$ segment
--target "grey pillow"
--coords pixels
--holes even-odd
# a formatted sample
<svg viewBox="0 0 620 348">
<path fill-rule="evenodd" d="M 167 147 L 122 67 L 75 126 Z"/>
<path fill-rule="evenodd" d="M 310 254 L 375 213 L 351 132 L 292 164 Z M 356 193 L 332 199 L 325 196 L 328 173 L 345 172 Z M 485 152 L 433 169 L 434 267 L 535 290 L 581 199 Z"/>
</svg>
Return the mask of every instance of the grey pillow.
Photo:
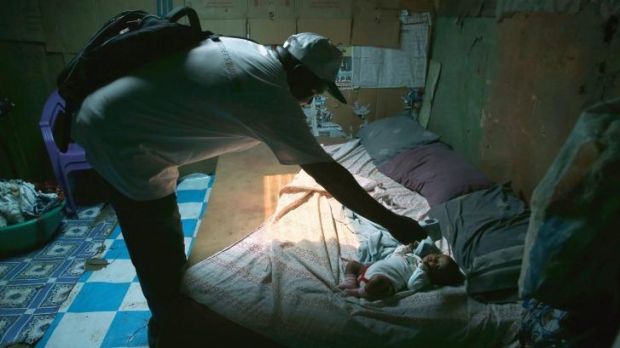
<svg viewBox="0 0 620 348">
<path fill-rule="evenodd" d="M 357 134 L 375 164 L 378 166 L 393 158 L 400 153 L 414 148 L 420 145 L 432 143 L 438 141 L 439 137 L 438 135 L 425 129 L 415 120 L 403 113 L 389 117 L 367 124 Z"/>
</svg>

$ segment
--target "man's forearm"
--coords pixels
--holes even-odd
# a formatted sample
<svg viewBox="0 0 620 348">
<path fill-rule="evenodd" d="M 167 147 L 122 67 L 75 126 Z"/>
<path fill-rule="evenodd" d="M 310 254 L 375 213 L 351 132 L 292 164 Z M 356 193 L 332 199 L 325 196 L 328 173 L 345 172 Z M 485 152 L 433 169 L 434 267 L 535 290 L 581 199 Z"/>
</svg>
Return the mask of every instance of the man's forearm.
<svg viewBox="0 0 620 348">
<path fill-rule="evenodd" d="M 400 217 L 383 206 L 365 191 L 357 182 L 351 173 L 339 164 L 335 162 L 333 163 L 327 163 L 308 165 L 302 165 L 302 168 L 329 192 L 341 203 L 358 214 L 380 225 L 389 230 L 397 240 L 401 241 L 407 238 L 403 235 L 395 235 L 403 232 L 392 228 L 392 222 Z"/>
</svg>

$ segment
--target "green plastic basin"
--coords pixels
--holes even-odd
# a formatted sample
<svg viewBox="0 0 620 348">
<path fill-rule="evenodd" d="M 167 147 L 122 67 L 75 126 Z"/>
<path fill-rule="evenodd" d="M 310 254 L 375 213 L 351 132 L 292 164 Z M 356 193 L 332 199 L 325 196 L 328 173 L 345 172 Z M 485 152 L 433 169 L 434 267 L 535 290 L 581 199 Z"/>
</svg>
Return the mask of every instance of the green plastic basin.
<svg viewBox="0 0 620 348">
<path fill-rule="evenodd" d="M 42 245 L 50 240 L 58 228 L 64 216 L 64 201 L 61 205 L 45 213 L 37 218 L 20 223 L 0 228 L 0 255 L 4 256 L 27 250 Z"/>
</svg>

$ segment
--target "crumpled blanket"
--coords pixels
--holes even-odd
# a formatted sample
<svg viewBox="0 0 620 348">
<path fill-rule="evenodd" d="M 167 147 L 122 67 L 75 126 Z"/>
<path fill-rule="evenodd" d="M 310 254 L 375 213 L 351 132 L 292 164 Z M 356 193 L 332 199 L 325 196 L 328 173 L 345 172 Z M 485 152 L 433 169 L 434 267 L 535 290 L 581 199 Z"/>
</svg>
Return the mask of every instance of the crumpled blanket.
<svg viewBox="0 0 620 348">
<path fill-rule="evenodd" d="M 18 179 L 13 179 L 6 181 L 0 181 L 0 227 L 20 223 L 35 218 L 57 206 L 61 203 L 56 193 L 44 193 L 36 190 L 34 184 Z"/>
<path fill-rule="evenodd" d="M 289 204 L 279 207 L 271 219 L 272 222 L 276 222 L 281 219 L 284 215 L 305 203 L 313 193 L 320 193 L 331 197 L 331 195 L 308 174 L 302 170 L 297 174 L 293 180 L 280 191 L 280 196 L 287 194 L 293 194 L 295 195 L 294 199 L 290 200 Z M 373 180 L 356 175 L 353 175 L 358 184 L 365 190 L 369 192 L 378 187 L 378 183 Z"/>
<path fill-rule="evenodd" d="M 384 259 L 395 251 L 395 249 L 401 245 L 388 231 L 381 226 L 355 213 L 351 210 L 345 207 L 343 212 L 348 219 L 348 227 L 353 233 L 357 234 L 360 241 L 360 245 L 357 252 L 358 261 L 362 263 L 372 263 Z M 435 244 L 430 235 L 434 226 L 427 225 L 420 223 L 421 226 L 429 233 L 429 237 L 416 243 L 417 246 L 415 254 L 422 257 L 432 252 L 442 252 Z"/>
<path fill-rule="evenodd" d="M 358 261 L 362 263 L 372 263 L 385 258 L 394 252 L 395 249 L 402 244 L 393 238 L 391 234 L 381 226 L 369 220 L 345 207 L 344 212 L 349 222 L 348 227 L 353 233 L 357 234 L 360 241 L 360 245 L 357 251 Z"/>
</svg>

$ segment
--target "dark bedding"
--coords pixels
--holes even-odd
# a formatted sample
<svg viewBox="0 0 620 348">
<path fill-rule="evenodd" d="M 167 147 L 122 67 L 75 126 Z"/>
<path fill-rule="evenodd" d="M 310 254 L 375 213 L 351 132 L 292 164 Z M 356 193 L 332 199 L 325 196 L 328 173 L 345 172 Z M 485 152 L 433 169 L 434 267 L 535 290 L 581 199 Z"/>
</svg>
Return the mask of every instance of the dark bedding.
<svg viewBox="0 0 620 348">
<path fill-rule="evenodd" d="M 431 208 L 429 216 L 439 220 L 442 233 L 450 245 L 455 259 L 461 268 L 466 271 L 468 292 L 481 298 L 501 297 L 503 301 L 516 299 L 525 238 L 529 222 L 530 212 L 522 201 L 514 195 L 508 183 L 468 194 Z"/>
</svg>

